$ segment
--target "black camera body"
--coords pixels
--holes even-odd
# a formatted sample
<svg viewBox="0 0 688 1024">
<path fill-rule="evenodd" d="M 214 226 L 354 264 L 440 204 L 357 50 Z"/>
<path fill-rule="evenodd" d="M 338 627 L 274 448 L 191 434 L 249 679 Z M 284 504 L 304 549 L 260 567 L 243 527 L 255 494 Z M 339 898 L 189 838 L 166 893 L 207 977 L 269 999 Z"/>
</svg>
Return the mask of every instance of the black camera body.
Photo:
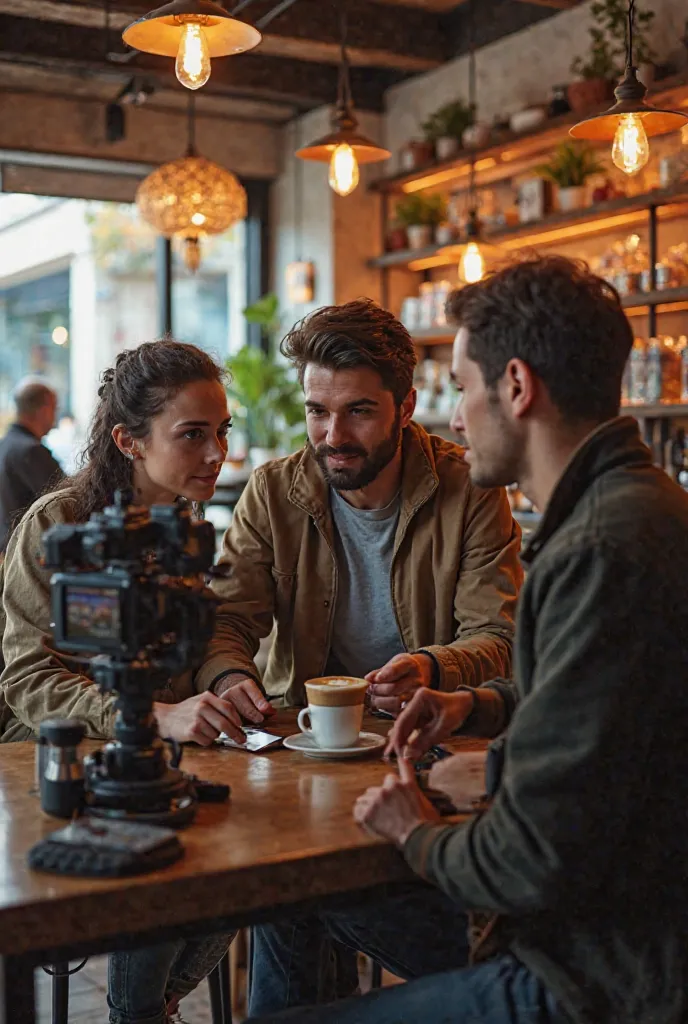
<svg viewBox="0 0 688 1024">
<path fill-rule="evenodd" d="M 85 809 L 90 814 L 160 824 L 186 824 L 193 818 L 201 784 L 180 772 L 181 749 L 174 743 L 172 759 L 168 761 L 153 712 L 153 696 L 171 677 L 199 665 L 214 629 L 216 600 L 206 587 L 206 576 L 212 573 L 215 549 L 213 525 L 193 518 L 191 508 L 182 500 L 171 506 L 153 506 L 150 510 L 129 505 L 130 495 L 118 492 L 115 505 L 93 515 L 86 524 L 58 524 L 44 534 L 44 567 L 59 570 L 51 577 L 51 603 L 55 644 L 58 649 L 88 656 L 89 672 L 102 693 L 117 693 L 114 740 L 85 760 Z"/>
</svg>

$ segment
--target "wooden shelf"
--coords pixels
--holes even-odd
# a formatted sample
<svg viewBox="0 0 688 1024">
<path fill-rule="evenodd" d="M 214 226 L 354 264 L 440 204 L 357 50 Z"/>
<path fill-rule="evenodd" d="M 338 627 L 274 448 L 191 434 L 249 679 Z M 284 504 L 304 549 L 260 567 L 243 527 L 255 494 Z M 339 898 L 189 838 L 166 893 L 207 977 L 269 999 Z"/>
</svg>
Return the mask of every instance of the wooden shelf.
<svg viewBox="0 0 688 1024">
<path fill-rule="evenodd" d="M 673 417 L 688 417 L 688 404 L 674 403 L 665 403 L 667 404 L 649 405 L 623 405 L 622 412 L 640 419 L 670 418 Z"/>
<path fill-rule="evenodd" d="M 655 405 L 624 405 L 620 411 L 624 414 L 630 415 L 638 419 L 648 419 L 688 417 L 688 404 L 676 403 L 667 403 Z M 442 415 L 435 412 L 417 412 L 412 418 L 425 428 L 438 428 L 449 429 L 450 413 Z"/>
<path fill-rule="evenodd" d="M 679 303 L 688 302 L 688 287 L 680 287 L 622 296 L 622 303 L 625 309 L 644 309 Z"/>
<path fill-rule="evenodd" d="M 543 154 L 568 137 L 569 130 L 580 118 L 572 113 L 550 120 L 531 132 L 517 134 L 505 131 L 489 146 L 475 153 L 476 167 L 476 183 L 479 187 L 515 176 L 541 160 Z M 400 194 L 462 183 L 468 188 L 471 152 L 465 149 L 455 159 L 380 178 L 372 184 L 370 188 L 383 193 Z M 688 105 L 688 77 L 679 75 L 654 84 L 649 91 L 649 99 L 654 105 L 675 108 Z M 588 112 L 590 116 L 608 107 L 608 103 Z"/>
<path fill-rule="evenodd" d="M 624 197 L 600 203 L 573 214 L 555 213 L 537 222 L 517 225 L 500 231 L 485 234 L 485 242 L 507 250 L 519 248 L 525 243 L 532 246 L 552 244 L 605 232 L 634 224 L 653 207 L 657 210 L 658 220 L 668 220 L 687 214 L 688 192 L 685 188 L 678 190 L 656 190 L 633 197 Z M 459 263 L 462 246 L 458 243 L 447 246 L 433 246 L 418 250 L 405 250 L 386 253 L 369 261 L 369 267 L 380 269 L 403 265 L 412 270 L 422 270 Z"/>
</svg>

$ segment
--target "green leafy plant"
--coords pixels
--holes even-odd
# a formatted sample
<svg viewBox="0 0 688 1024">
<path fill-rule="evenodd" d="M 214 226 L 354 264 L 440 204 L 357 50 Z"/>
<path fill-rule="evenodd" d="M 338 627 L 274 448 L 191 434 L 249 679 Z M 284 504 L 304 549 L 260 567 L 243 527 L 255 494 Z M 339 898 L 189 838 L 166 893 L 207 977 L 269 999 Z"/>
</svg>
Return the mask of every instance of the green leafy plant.
<svg viewBox="0 0 688 1024">
<path fill-rule="evenodd" d="M 286 452 L 293 451 L 305 442 L 303 394 L 289 364 L 277 361 L 260 347 L 246 345 L 228 359 L 227 366 L 233 379 L 227 390 L 233 407 L 233 415 L 241 424 L 246 434 L 248 446 Z"/>
<path fill-rule="evenodd" d="M 435 226 L 442 222 L 446 219 L 447 205 L 445 197 L 438 193 L 427 195 L 413 193 L 399 202 L 396 207 L 395 214 L 395 222 L 404 227 L 419 225 L 426 225 Z"/>
<path fill-rule="evenodd" d="M 475 123 L 475 109 L 473 105 L 465 104 L 460 98 L 444 105 L 436 111 L 423 123 L 422 128 L 427 139 L 433 141 L 444 137 L 460 139 L 465 129 Z"/>
<path fill-rule="evenodd" d="M 274 346 L 274 340 L 279 332 L 281 324 L 281 316 L 279 310 L 279 300 L 277 295 L 273 293 L 268 293 L 243 310 L 243 315 L 248 323 L 259 325 L 264 339 L 270 348 Z"/>
<path fill-rule="evenodd" d="M 603 78 L 611 80 L 620 78 L 624 72 L 626 60 L 627 0 L 598 0 L 589 7 L 594 23 L 590 28 L 591 49 L 587 59 L 578 56 L 571 65 L 571 72 L 585 79 Z M 646 35 L 655 18 L 655 11 L 636 8 L 633 39 L 633 58 L 636 66 L 653 60 L 654 53 Z"/>
<path fill-rule="evenodd" d="M 605 168 L 598 159 L 595 151 L 587 145 L 573 142 L 563 142 L 557 147 L 547 163 L 542 164 L 535 168 L 535 172 L 553 182 L 561 188 L 579 187 L 584 185 L 587 179 L 595 174 L 603 172 Z"/>
</svg>

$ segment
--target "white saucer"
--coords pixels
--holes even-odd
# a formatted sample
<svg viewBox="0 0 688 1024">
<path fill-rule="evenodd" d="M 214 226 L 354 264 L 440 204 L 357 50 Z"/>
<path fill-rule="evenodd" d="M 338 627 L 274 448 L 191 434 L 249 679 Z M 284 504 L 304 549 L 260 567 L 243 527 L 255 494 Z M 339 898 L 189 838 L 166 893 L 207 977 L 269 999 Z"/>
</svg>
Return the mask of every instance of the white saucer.
<svg viewBox="0 0 688 1024">
<path fill-rule="evenodd" d="M 337 749 L 331 748 L 325 748 L 318 746 L 312 738 L 304 733 L 299 733 L 285 738 L 283 742 L 284 747 L 301 753 L 307 756 L 318 759 L 344 759 L 360 757 L 376 752 L 386 745 L 387 737 L 368 732 L 362 732 L 354 745 L 350 747 Z"/>
</svg>

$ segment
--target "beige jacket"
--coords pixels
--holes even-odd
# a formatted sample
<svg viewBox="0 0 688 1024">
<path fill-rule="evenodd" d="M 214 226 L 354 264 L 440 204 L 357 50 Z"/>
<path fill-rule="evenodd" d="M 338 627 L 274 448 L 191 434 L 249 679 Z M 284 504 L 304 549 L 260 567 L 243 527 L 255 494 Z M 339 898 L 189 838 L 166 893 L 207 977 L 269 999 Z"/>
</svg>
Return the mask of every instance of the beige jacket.
<svg viewBox="0 0 688 1024">
<path fill-rule="evenodd" d="M 74 717 L 85 723 L 89 737 L 100 738 L 112 735 L 115 697 L 102 695 L 84 671 L 83 663 L 55 649 L 52 642 L 49 581 L 51 574 L 39 566 L 43 532 L 57 523 L 75 522 L 75 505 L 68 491 L 64 490 L 43 497 L 32 506 L 10 539 L 4 562 L 0 567 L 0 633 L 4 666 L 0 680 L 0 742 L 30 739 L 36 733 L 42 720 L 54 717 Z M 171 681 L 165 689 L 156 691 L 154 699 L 159 702 L 174 703 L 194 695 L 192 676 L 188 673 Z"/>
<path fill-rule="evenodd" d="M 477 686 L 490 678 L 510 675 L 515 606 L 523 575 L 519 559 L 520 531 L 512 518 L 504 490 L 484 491 L 471 484 L 462 448 L 412 425 L 404 431 L 402 501 L 391 570 L 392 598 L 400 632 L 407 651 L 430 650 L 440 665 L 440 688 L 450 691 L 461 685 Z M 304 703 L 303 681 L 323 673 L 329 653 L 338 578 L 328 487 L 312 454 L 307 449 L 255 470 L 236 508 L 233 521 L 224 539 L 222 560 L 233 567 L 230 577 L 212 584 L 221 600 L 215 634 L 207 659 L 196 675 L 196 688 L 208 689 L 229 669 L 259 676 L 253 660 L 261 640 L 276 626 L 276 634 L 264 680 L 267 692 L 285 694 L 288 703 Z"/>
</svg>

